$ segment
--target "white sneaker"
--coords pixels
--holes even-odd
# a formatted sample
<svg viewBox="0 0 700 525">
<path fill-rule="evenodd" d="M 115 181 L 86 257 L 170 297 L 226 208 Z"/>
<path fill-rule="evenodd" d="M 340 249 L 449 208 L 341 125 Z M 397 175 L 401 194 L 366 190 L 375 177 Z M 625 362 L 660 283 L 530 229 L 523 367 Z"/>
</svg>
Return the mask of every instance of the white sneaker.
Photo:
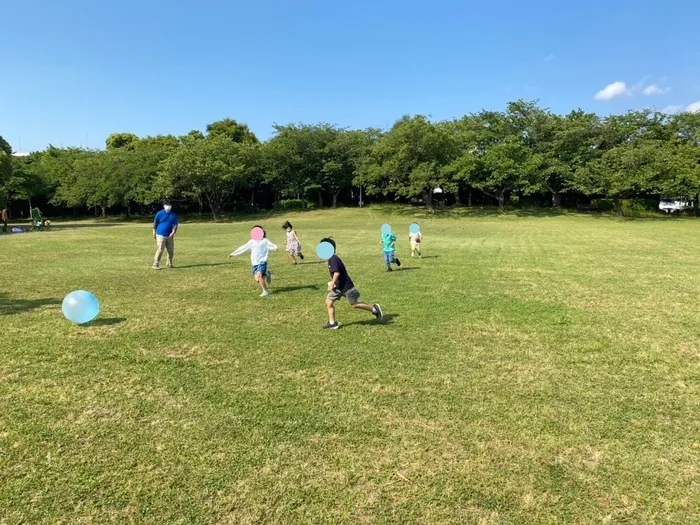
<svg viewBox="0 0 700 525">
<path fill-rule="evenodd" d="M 262 297 L 266 297 L 270 295 L 270 291 L 268 290 L 264 292 L 259 296 Z"/>
<path fill-rule="evenodd" d="M 160 269 L 159 265 L 153 265 L 152 269 L 155 270 L 160 270 Z"/>
</svg>

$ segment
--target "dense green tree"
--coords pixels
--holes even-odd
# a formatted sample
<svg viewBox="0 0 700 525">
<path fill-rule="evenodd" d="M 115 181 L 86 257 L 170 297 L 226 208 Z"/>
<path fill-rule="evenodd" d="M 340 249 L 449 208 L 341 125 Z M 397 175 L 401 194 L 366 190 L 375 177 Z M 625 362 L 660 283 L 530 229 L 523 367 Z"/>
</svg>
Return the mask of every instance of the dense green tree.
<svg viewBox="0 0 700 525">
<path fill-rule="evenodd" d="M 5 152 L 9 158 L 12 154 L 12 149 L 9 143 L 1 136 L 0 137 L 0 150 L 1 152 Z"/>
<path fill-rule="evenodd" d="M 454 191 L 453 183 L 446 174 L 444 167 L 452 161 L 457 154 L 456 144 L 452 136 L 443 127 L 435 125 L 425 117 L 420 115 L 413 117 L 404 117 L 396 122 L 390 131 L 379 139 L 357 181 L 365 186 L 370 194 L 384 192 L 405 198 L 422 197 L 427 207 L 432 208 L 433 191 L 438 187 L 446 191 Z"/>
<path fill-rule="evenodd" d="M 476 163 L 472 177 L 473 185 L 487 195 L 497 200 L 500 210 L 504 207 L 507 195 L 517 191 L 530 192 L 532 186 L 530 174 L 534 166 L 531 151 L 526 144 L 525 135 L 506 114 L 492 111 L 483 111 L 476 116 L 478 122 L 476 138 Z"/>
<path fill-rule="evenodd" d="M 133 151 L 140 139 L 134 134 L 130 133 L 111 133 L 105 143 L 107 149 L 124 149 Z"/>
<path fill-rule="evenodd" d="M 217 137 L 222 136 L 227 138 L 236 143 L 257 143 L 258 141 L 257 137 L 251 132 L 246 124 L 241 123 L 229 118 L 225 118 L 225 119 L 208 124 L 206 128 L 209 137 Z"/>
<path fill-rule="evenodd" d="M 274 137 L 266 144 L 266 154 L 269 164 L 269 170 L 268 182 L 278 188 L 283 197 L 301 198 L 310 193 L 315 193 L 320 207 L 324 204 L 323 195 L 324 189 L 332 190 L 327 187 L 329 171 L 324 171 L 327 162 L 331 160 L 328 156 L 328 149 L 342 131 L 328 124 L 308 125 L 289 124 L 284 126 L 276 125 Z M 331 172 L 336 168 L 329 166 Z"/>
<path fill-rule="evenodd" d="M 254 205 L 257 197 L 266 206 L 281 198 L 316 198 L 319 205 L 342 202 L 355 184 L 381 199 L 412 200 L 421 197 L 430 208 L 434 189 L 440 187 L 459 203 L 460 190 L 465 193 L 490 196 L 503 208 L 509 196 L 528 195 L 535 200 L 549 198 L 553 206 L 560 206 L 566 192 L 589 198 L 607 197 L 613 200 L 621 213 L 623 199 L 653 196 L 696 198 L 700 207 L 700 114 L 682 113 L 671 116 L 646 110 L 601 118 L 579 109 L 561 117 L 533 102 L 518 100 L 507 105 L 504 112 L 484 111 L 446 122 L 433 122 L 422 116 L 400 118 L 389 130 L 350 130 L 327 124 L 292 124 L 275 126 L 273 138 L 261 144 L 246 125 L 228 118 L 208 124 L 206 135 L 194 130 L 183 136 L 138 137 L 130 133 L 114 133 L 107 138 L 105 151 L 49 147 L 28 157 L 11 157 L 11 146 L 0 138 L 0 201 L 38 200 L 80 212 L 88 208 L 129 214 L 133 206 L 149 205 L 168 193 L 199 205 L 200 213 L 206 203 L 216 217 L 227 203 Z"/>
<path fill-rule="evenodd" d="M 161 187 L 176 194 L 193 199 L 203 198 L 210 208 L 213 218 L 216 220 L 223 206 L 235 192 L 237 188 L 245 185 L 247 171 L 251 168 L 244 163 L 246 157 L 243 152 L 249 145 L 233 143 L 227 136 L 214 136 L 203 140 L 191 139 L 186 141 L 161 164 Z"/>
<path fill-rule="evenodd" d="M 32 207 L 32 199 L 40 197 L 49 199 L 53 194 L 53 187 L 47 184 L 38 168 L 38 164 L 43 154 L 41 153 L 34 153 L 28 156 L 16 157 L 12 157 L 12 170 L 11 177 L 6 182 L 2 189 L 7 202 L 12 201 L 26 201 L 29 211 Z"/>
</svg>

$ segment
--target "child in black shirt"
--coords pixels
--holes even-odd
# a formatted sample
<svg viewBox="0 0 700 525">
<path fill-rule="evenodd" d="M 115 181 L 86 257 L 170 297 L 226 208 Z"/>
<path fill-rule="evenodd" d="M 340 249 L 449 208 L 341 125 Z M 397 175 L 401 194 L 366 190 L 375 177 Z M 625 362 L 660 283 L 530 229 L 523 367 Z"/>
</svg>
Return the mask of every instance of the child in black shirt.
<svg viewBox="0 0 700 525">
<path fill-rule="evenodd" d="M 383 319 L 383 313 L 379 304 L 370 305 L 359 302 L 360 293 L 355 287 L 341 259 L 335 254 L 328 259 L 328 268 L 332 279 L 328 284 L 328 295 L 325 303 L 328 310 L 329 322 L 324 327 L 324 329 L 337 329 L 339 326 L 335 318 L 335 302 L 345 297 L 353 308 L 361 309 L 371 312 L 379 322 Z M 327 242 L 332 245 L 335 251 L 335 241 L 329 238 L 324 238 L 320 242 Z"/>
</svg>

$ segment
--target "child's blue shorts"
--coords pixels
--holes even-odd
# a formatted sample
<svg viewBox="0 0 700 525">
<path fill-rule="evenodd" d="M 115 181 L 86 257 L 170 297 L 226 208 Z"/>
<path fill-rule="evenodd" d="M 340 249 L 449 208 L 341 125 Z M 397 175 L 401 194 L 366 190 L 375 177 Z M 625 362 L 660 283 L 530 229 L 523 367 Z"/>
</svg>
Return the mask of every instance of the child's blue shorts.
<svg viewBox="0 0 700 525">
<path fill-rule="evenodd" d="M 252 266 L 252 272 L 255 277 L 256 273 L 260 272 L 263 276 L 267 274 L 267 262 L 262 262 L 262 263 L 255 265 Z"/>
</svg>

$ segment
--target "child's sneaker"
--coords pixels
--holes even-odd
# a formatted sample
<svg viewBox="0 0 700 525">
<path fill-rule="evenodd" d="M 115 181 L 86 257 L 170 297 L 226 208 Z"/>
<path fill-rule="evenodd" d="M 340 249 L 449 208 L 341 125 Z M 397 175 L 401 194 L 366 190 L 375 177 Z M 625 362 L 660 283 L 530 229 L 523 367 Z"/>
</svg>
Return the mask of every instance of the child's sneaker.
<svg viewBox="0 0 700 525">
<path fill-rule="evenodd" d="M 399 259 L 397 258 L 395 258 L 395 262 L 398 267 L 402 266 L 401 265 L 401 263 Z"/>
<path fill-rule="evenodd" d="M 260 296 L 261 297 L 266 297 L 270 295 L 270 291 L 268 290 L 264 291 Z"/>
<path fill-rule="evenodd" d="M 379 304 L 375 304 L 374 303 L 372 312 L 375 316 L 378 321 L 384 320 L 383 319 L 383 312 Z"/>
<path fill-rule="evenodd" d="M 271 284 L 272 278 L 271 273 L 272 272 L 268 271 L 265 276 L 265 279 L 268 286 Z"/>
<path fill-rule="evenodd" d="M 300 259 L 303 260 L 304 260 L 304 255 L 301 253 L 298 254 Z"/>
<path fill-rule="evenodd" d="M 393 269 L 390 267 L 388 267 L 386 271 L 389 272 L 393 272 Z"/>
<path fill-rule="evenodd" d="M 334 330 L 339 328 L 339 323 L 330 323 L 330 322 L 323 326 L 323 330 L 324 329 Z"/>
<path fill-rule="evenodd" d="M 156 264 L 154 264 L 152 268 L 154 270 L 160 270 L 160 266 Z"/>
</svg>

